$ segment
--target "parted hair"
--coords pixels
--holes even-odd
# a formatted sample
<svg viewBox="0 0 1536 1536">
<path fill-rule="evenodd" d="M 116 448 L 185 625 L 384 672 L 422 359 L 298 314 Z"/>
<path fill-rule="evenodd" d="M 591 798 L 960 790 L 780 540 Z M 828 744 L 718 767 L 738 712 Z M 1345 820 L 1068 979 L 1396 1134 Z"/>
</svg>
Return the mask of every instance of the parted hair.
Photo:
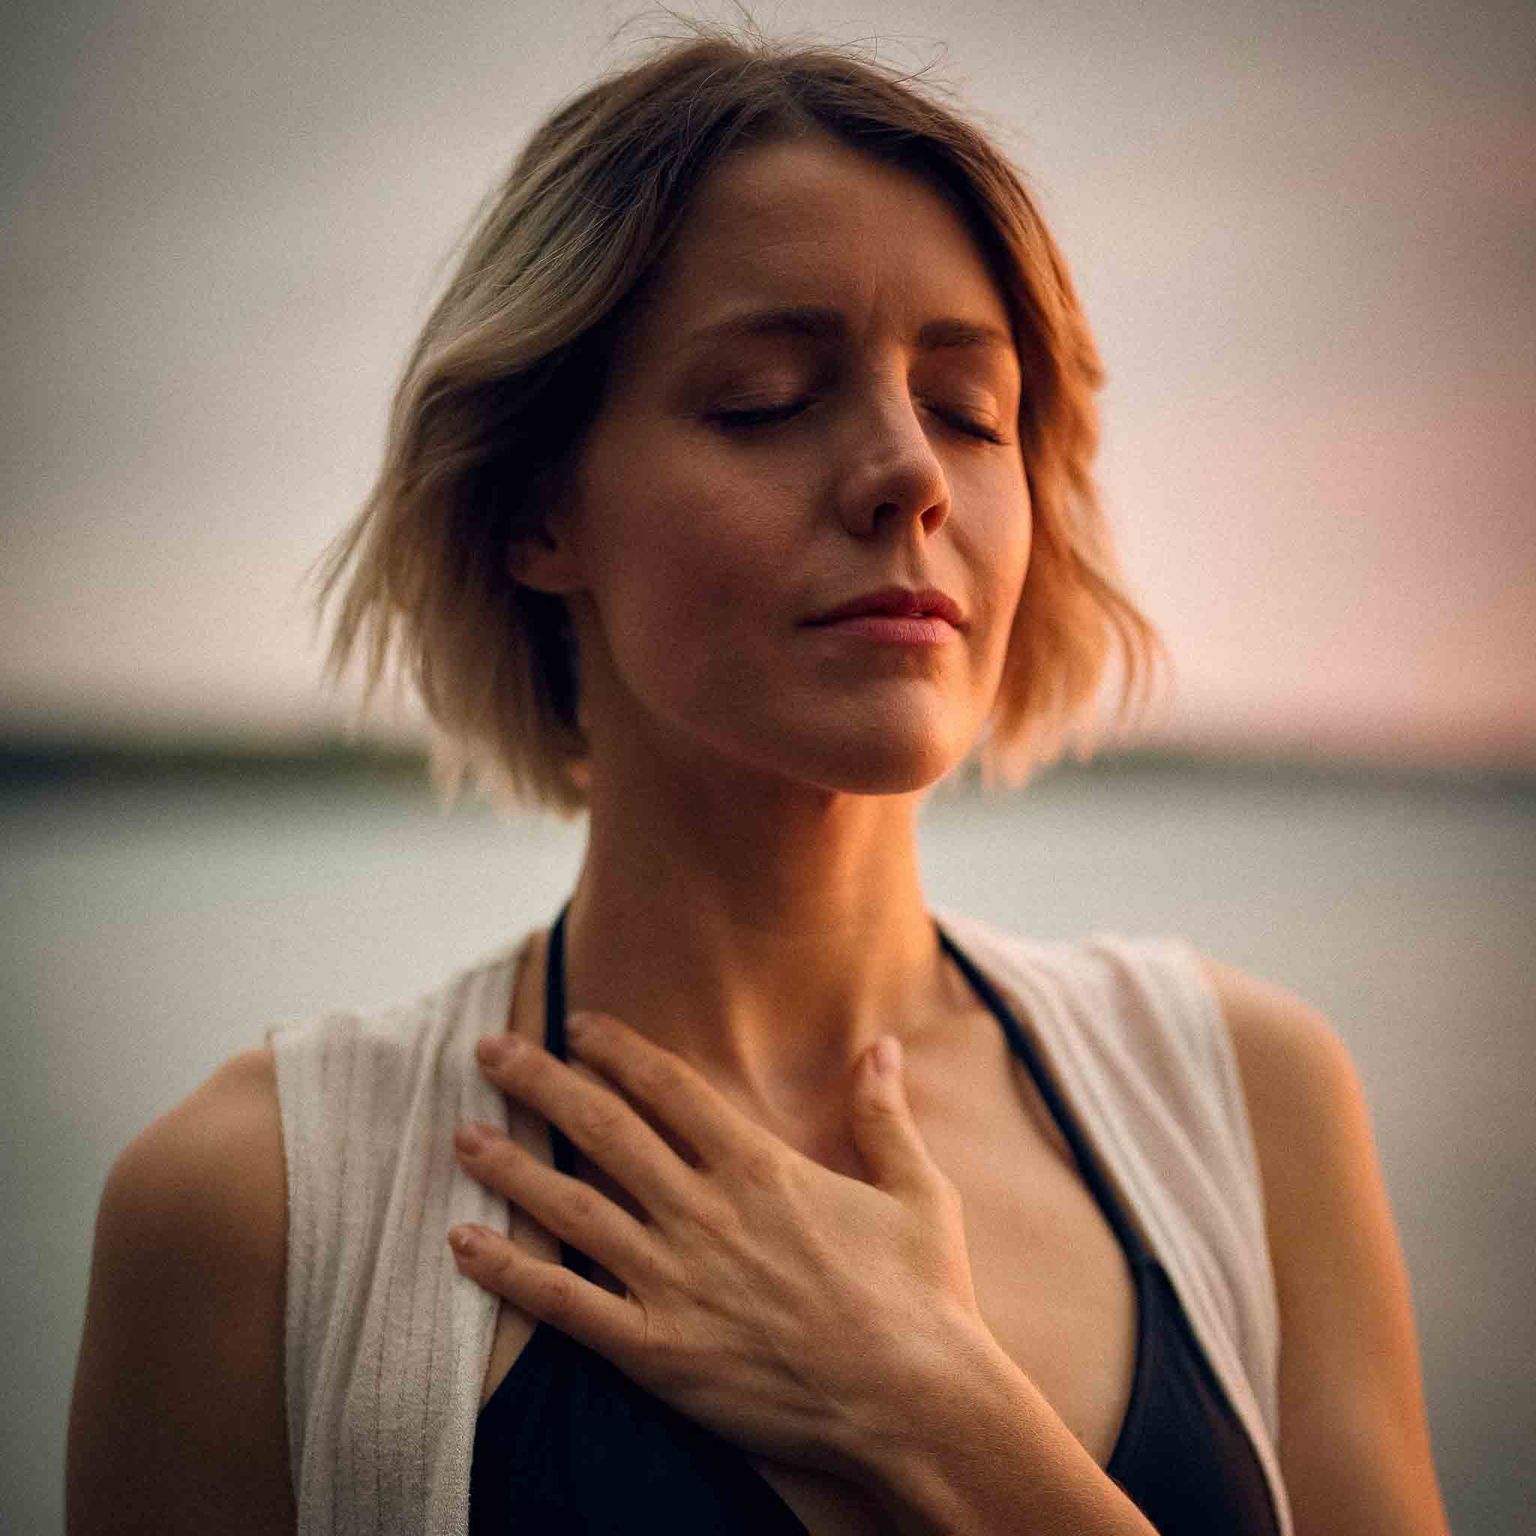
<svg viewBox="0 0 1536 1536">
<path fill-rule="evenodd" d="M 597 414 L 614 346 L 702 181 L 734 151 L 820 133 L 921 178 L 960 212 L 1006 302 L 1023 375 L 1018 436 L 1032 502 L 1032 550 L 996 698 L 975 748 L 983 787 L 1016 786 L 1068 751 L 1082 761 L 1098 749 L 1107 723 L 1095 708 L 1114 651 L 1121 661 L 1114 728 L 1123 732 L 1145 708 L 1167 654 L 1159 634 L 1126 594 L 1091 468 L 1100 438 L 1095 394 L 1106 377 L 1070 276 L 1023 175 L 980 127 L 938 98 L 948 89 L 865 56 L 853 45 L 767 39 L 752 22 L 738 30 L 682 17 L 684 34 L 653 41 L 644 58 L 585 87 L 543 121 L 474 215 L 462 258 L 411 349 L 393 396 L 379 473 L 361 509 L 321 558 L 316 614 L 341 590 L 325 671 L 332 683 L 362 651 L 364 715 L 386 673 L 413 685 L 429 720 L 431 780 L 449 804 L 467 777 L 502 810 L 543 809 L 569 819 L 587 807 L 589 762 L 578 710 L 578 655 L 563 598 L 519 584 L 509 569 L 509 551 L 541 533 L 542 521 Z"/>
</svg>

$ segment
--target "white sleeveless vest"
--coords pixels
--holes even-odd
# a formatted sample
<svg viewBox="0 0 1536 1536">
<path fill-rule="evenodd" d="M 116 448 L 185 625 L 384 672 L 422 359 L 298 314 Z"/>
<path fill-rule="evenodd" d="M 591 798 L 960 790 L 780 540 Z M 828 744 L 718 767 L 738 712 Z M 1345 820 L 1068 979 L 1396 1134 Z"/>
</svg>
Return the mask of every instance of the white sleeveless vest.
<svg viewBox="0 0 1536 1536">
<path fill-rule="evenodd" d="M 507 1204 L 459 1169 L 451 1142 L 456 1125 L 472 1118 L 507 1127 L 505 1099 L 480 1074 L 473 1053 L 477 1039 L 505 1029 L 517 960 L 528 933 L 414 1002 L 367 1017 L 344 1012 L 265 1032 L 275 1055 L 289 1199 L 285 1371 L 289 1445 L 301 1536 L 465 1536 L 474 1433 L 498 1300 L 456 1270 L 446 1240 L 448 1227 L 465 1221 L 507 1231 Z M 1279 1322 L 1256 1153 L 1229 1034 L 1193 949 L 1178 936 L 1130 938 L 1102 932 L 1077 943 L 1022 939 L 974 918 L 930 907 L 943 928 L 1012 1005 L 1150 1249 L 1166 1269 L 1200 1343 L 1257 1450 L 1285 1536 L 1294 1529 L 1276 1455 Z"/>
</svg>

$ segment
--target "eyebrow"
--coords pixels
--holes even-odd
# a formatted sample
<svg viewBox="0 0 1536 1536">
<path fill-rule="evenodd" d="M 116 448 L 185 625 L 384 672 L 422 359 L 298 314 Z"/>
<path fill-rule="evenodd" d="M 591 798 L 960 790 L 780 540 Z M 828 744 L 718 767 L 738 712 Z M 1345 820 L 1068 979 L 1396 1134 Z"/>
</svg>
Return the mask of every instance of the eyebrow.
<svg viewBox="0 0 1536 1536">
<path fill-rule="evenodd" d="M 805 305 L 749 310 L 699 328 L 684 339 L 683 347 L 691 351 L 708 344 L 737 339 L 786 335 L 822 339 L 842 339 L 848 331 L 847 321 L 841 311 L 828 306 Z M 977 348 L 1014 351 L 1012 334 L 992 324 L 950 317 L 927 321 L 916 334 L 915 349 L 924 352 L 956 348 Z"/>
</svg>

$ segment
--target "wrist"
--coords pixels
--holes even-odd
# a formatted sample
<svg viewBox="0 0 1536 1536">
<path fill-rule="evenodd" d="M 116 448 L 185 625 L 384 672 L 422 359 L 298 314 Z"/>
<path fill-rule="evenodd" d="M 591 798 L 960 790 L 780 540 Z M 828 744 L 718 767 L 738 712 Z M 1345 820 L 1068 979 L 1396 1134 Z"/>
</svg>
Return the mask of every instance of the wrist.
<svg viewBox="0 0 1536 1536">
<path fill-rule="evenodd" d="M 876 1385 L 844 1423 L 837 1442 L 838 1473 L 870 1490 L 895 1513 L 896 1504 L 920 1496 L 929 1500 L 936 1491 L 927 1487 L 942 1478 L 934 1463 L 944 1461 L 957 1436 L 976 1433 L 976 1421 L 997 1404 L 996 1412 L 1011 1412 L 1019 1390 L 1036 1391 L 979 1318 L 969 1313 L 934 1319 L 930 1326 L 905 1338 L 878 1368 Z"/>
<path fill-rule="evenodd" d="M 885 1396 L 879 1416 L 866 1420 L 848 1474 L 879 1503 L 902 1536 L 989 1536 L 998 1531 L 1092 1531 L 1107 1536 L 1155 1536 L 1154 1530 L 1134 1504 L 1091 1458 L 1035 1385 L 978 1319 L 962 1319 L 933 1334 L 927 1347 L 909 1356 L 899 1389 Z"/>
</svg>

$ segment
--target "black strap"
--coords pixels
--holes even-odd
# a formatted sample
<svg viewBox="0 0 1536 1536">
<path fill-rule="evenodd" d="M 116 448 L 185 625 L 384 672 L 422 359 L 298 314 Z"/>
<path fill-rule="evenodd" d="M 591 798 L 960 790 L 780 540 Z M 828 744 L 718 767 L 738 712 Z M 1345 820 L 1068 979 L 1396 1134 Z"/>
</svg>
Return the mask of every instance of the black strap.
<svg viewBox="0 0 1536 1536">
<path fill-rule="evenodd" d="M 1064 1136 L 1085 1181 L 1133 1266 L 1150 1260 L 1151 1255 L 1117 1198 L 1099 1159 L 1044 1064 L 1042 1057 L 1001 994 L 935 920 L 940 943 L 1002 1026 L 1013 1053 L 1025 1063 L 1049 1111 Z"/>
<path fill-rule="evenodd" d="M 965 978 L 1000 1023 L 1013 1053 L 1026 1065 L 1048 1109 L 1070 1147 L 1081 1174 L 1133 1265 L 1151 1257 L 1113 1190 L 1100 1161 L 1045 1066 L 1040 1054 L 1001 994 L 935 919 L 934 927 L 942 947 L 957 964 Z M 571 902 L 567 900 L 552 927 L 546 963 L 546 1015 L 545 1048 L 561 1061 L 566 1060 L 566 998 L 564 948 L 565 926 Z M 568 1176 L 574 1176 L 575 1150 L 559 1126 L 549 1122 L 555 1169 Z M 561 1263 L 585 1278 L 591 1278 L 588 1258 L 561 1239 Z"/>
<path fill-rule="evenodd" d="M 546 960 L 545 1008 L 546 1012 L 545 1049 L 562 1062 L 567 1059 L 566 1038 L 566 1000 L 564 946 L 565 925 L 571 902 L 568 898 L 552 927 Z M 554 1166 L 561 1173 L 572 1177 L 575 1172 L 575 1149 L 563 1131 L 551 1120 L 550 1127 Z M 561 1263 L 585 1279 L 590 1279 L 590 1259 L 561 1239 Z"/>
</svg>

